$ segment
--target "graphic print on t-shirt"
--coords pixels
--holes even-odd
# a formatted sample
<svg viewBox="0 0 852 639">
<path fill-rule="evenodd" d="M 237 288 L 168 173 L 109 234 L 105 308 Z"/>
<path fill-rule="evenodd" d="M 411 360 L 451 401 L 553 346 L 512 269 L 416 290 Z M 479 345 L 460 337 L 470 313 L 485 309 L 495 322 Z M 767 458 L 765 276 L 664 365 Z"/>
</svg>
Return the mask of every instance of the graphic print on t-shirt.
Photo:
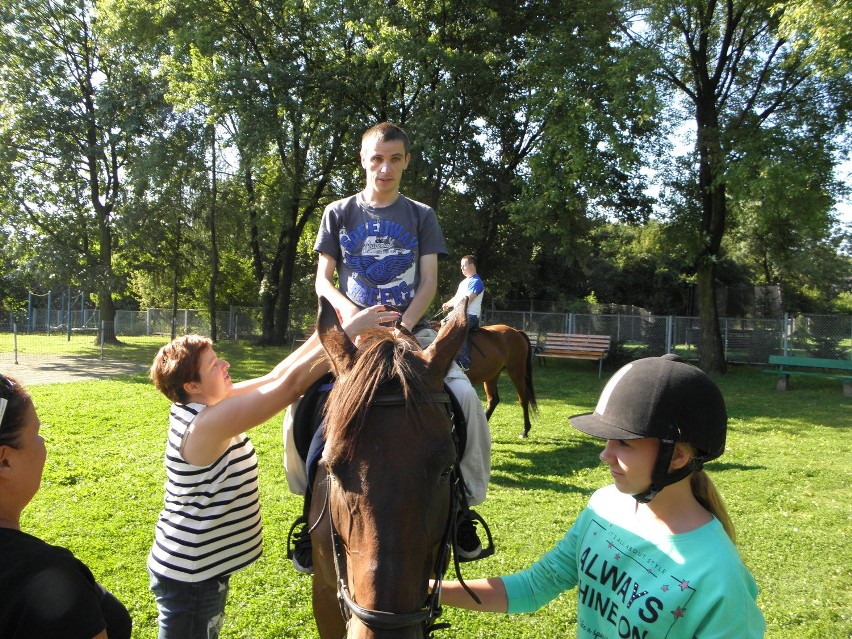
<svg viewBox="0 0 852 639">
<path fill-rule="evenodd" d="M 611 627 L 618 637 L 645 639 L 652 637 L 668 637 L 676 625 L 688 612 L 689 602 L 698 592 L 684 575 L 671 573 L 675 565 L 669 558 L 655 557 L 637 548 L 628 539 L 623 538 L 619 528 L 593 519 L 584 538 L 583 548 L 579 556 L 578 605 L 595 611 L 605 627 Z M 598 637 L 598 630 L 583 626 L 582 620 L 580 624 L 589 636 Z"/>
<path fill-rule="evenodd" d="M 400 225 L 375 221 L 361 225 L 351 232 L 342 229 L 340 242 L 343 249 L 343 261 L 352 272 L 346 287 L 348 297 L 357 304 L 364 307 L 379 304 L 407 307 L 413 298 L 416 272 L 417 239 Z"/>
</svg>

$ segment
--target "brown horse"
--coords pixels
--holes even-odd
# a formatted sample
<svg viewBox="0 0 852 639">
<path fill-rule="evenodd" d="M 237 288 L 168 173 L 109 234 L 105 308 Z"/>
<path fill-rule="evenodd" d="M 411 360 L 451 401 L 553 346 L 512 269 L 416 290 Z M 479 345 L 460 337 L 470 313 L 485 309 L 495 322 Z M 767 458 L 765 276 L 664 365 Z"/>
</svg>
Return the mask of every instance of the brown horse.
<svg viewBox="0 0 852 639">
<path fill-rule="evenodd" d="M 506 370 L 518 394 L 518 400 L 523 409 L 524 427 L 520 437 L 527 438 L 531 427 L 530 413 L 536 414 L 538 409 L 532 378 L 534 349 L 527 334 L 508 325 L 498 324 L 483 326 L 469 333 L 471 365 L 466 373 L 472 384 L 483 383 L 486 397 L 486 419 L 490 418 L 500 401 L 498 383 L 502 371 Z M 441 323 L 437 322 L 432 325 L 437 330 Z"/>
<path fill-rule="evenodd" d="M 366 336 L 356 349 L 340 326 L 332 306 L 322 297 L 317 330 L 338 379 L 327 401 L 324 451 L 314 483 L 310 519 L 315 573 L 313 579 L 313 612 L 322 639 L 371 638 L 421 639 L 431 635 L 431 627 L 440 610 L 440 581 L 448 563 L 458 505 L 457 452 L 453 436 L 448 397 L 442 383 L 465 334 L 466 316 L 454 313 L 431 346 L 422 351 L 412 337 L 385 331 Z M 430 576 L 438 580 L 432 594 L 426 593 Z"/>
</svg>

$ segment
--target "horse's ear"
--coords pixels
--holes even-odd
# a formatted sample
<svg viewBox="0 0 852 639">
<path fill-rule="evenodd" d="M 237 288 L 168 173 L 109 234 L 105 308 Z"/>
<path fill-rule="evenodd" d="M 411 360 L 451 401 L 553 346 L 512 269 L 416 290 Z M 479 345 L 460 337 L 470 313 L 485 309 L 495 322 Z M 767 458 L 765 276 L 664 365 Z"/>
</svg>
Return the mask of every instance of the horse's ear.
<svg viewBox="0 0 852 639">
<path fill-rule="evenodd" d="M 356 351 L 356 346 L 342 328 L 336 312 L 333 305 L 322 295 L 319 299 L 319 306 L 317 320 L 317 330 L 322 345 L 328 356 L 335 374 L 338 377 L 347 372 L 353 364 Z"/>
<path fill-rule="evenodd" d="M 458 304 L 447 318 L 434 341 L 425 350 L 423 354 L 429 370 L 439 375 L 441 380 L 447 374 L 453 361 L 466 338 L 468 322 L 467 309 L 467 297 L 462 303 Z"/>
</svg>

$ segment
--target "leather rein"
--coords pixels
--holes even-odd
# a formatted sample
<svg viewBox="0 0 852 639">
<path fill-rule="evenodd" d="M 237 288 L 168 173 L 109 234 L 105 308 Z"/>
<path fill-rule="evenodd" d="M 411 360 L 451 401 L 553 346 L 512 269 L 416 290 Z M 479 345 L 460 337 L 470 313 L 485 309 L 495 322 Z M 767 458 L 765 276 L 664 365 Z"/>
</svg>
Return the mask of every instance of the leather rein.
<svg viewBox="0 0 852 639">
<path fill-rule="evenodd" d="M 344 543 L 333 521 L 329 505 L 332 476 L 330 472 L 326 477 L 325 503 L 317 520 L 311 527 L 312 531 L 328 514 L 337 584 L 338 601 L 342 614 L 348 625 L 353 615 L 365 625 L 373 629 L 390 630 L 400 629 L 423 624 L 425 637 L 431 637 L 435 630 L 447 628 L 449 624 L 435 624 L 442 613 L 441 600 L 442 585 L 451 547 L 454 543 L 457 517 L 460 509 L 460 493 L 462 489 L 459 470 L 458 455 L 450 476 L 450 501 L 447 521 L 434 566 L 435 582 L 432 592 L 428 594 L 422 608 L 414 612 L 402 613 L 367 609 L 356 603 L 349 590 Z M 374 398 L 373 405 L 398 405 L 407 403 L 402 395 L 382 395 Z M 431 394 L 430 402 L 445 404 L 452 428 L 453 423 L 450 398 L 445 392 Z M 455 566 L 458 574 L 459 564 L 456 558 Z"/>
</svg>

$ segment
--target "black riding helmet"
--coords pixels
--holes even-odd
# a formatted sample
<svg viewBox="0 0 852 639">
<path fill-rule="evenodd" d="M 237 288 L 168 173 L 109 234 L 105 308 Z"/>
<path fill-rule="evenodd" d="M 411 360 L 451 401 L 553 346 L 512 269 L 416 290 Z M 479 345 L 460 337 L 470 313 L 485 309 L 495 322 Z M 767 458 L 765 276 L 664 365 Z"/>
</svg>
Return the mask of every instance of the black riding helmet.
<svg viewBox="0 0 852 639">
<path fill-rule="evenodd" d="M 603 389 L 594 412 L 574 416 L 568 419 L 574 427 L 583 432 L 599 438 L 628 440 L 653 437 L 660 439 L 660 446 L 649 489 L 634 496 L 640 503 L 648 503 L 664 486 L 677 482 L 695 471 L 700 470 L 705 462 L 717 458 L 724 452 L 727 424 L 727 415 L 724 400 L 719 389 L 709 376 L 699 369 L 674 355 L 646 358 L 629 363 L 617 371 Z M 671 474 L 668 470 L 677 440 L 690 444 L 698 451 L 691 463 Z"/>
</svg>

